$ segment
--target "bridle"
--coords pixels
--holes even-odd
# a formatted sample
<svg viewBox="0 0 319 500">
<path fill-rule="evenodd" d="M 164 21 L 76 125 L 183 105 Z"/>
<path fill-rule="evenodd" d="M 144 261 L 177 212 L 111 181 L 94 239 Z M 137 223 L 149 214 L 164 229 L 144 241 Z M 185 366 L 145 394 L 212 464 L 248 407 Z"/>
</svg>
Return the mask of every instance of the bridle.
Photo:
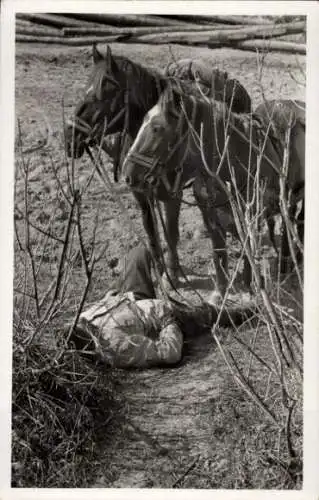
<svg viewBox="0 0 319 500">
<path fill-rule="evenodd" d="M 136 152 L 132 152 L 127 154 L 127 160 L 131 161 L 135 164 L 144 168 L 148 169 L 147 173 L 144 177 L 144 181 L 153 187 L 157 187 L 160 181 L 162 181 L 166 189 L 170 191 L 171 187 L 168 180 L 167 173 L 165 167 L 165 163 L 161 160 L 160 156 L 152 157 L 148 155 L 142 154 Z"/>
<path fill-rule="evenodd" d="M 149 170 L 144 177 L 144 181 L 153 187 L 157 187 L 161 181 L 169 194 L 174 197 L 183 189 L 182 182 L 182 178 L 184 170 L 183 166 L 185 162 L 182 162 L 174 168 L 176 174 L 174 182 L 172 186 L 168 178 L 168 174 L 166 166 L 170 159 L 174 151 L 169 153 L 164 161 L 159 155 L 155 157 L 147 154 L 143 154 L 133 151 L 128 153 L 126 159 L 133 162 L 133 163 Z M 188 133 L 187 130 L 180 139 L 175 147 L 178 147 Z"/>
<path fill-rule="evenodd" d="M 78 116 L 75 116 L 73 120 L 68 120 L 67 124 L 74 129 L 74 130 L 86 135 L 86 139 L 83 142 L 87 144 L 92 144 L 93 140 L 96 143 L 95 138 L 98 128 L 101 127 L 101 123 L 96 123 L 93 127 L 87 122 Z M 112 127 L 122 118 L 126 111 L 124 106 L 113 118 L 108 124 L 106 118 L 105 118 L 103 130 L 103 135 L 107 133 L 110 128 Z"/>
</svg>

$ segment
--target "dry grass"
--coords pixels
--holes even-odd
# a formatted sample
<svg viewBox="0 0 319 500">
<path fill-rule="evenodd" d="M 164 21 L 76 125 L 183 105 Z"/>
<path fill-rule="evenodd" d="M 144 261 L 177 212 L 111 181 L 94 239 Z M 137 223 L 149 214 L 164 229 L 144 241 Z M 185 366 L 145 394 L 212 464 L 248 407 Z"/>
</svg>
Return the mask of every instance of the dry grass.
<svg viewBox="0 0 319 500">
<path fill-rule="evenodd" d="M 19 331 L 14 332 L 12 411 L 13 416 L 12 451 L 12 487 L 36 487 L 40 488 L 61 487 L 85 487 L 90 485 L 96 474 L 96 464 L 98 460 L 100 443 L 108 444 L 113 423 L 111 421 L 118 406 L 115 395 L 113 377 L 111 371 L 105 371 L 85 361 L 78 352 L 67 349 L 55 364 L 50 369 L 42 369 L 57 358 L 59 349 L 48 346 L 45 342 L 27 344 L 33 332 L 30 326 L 26 329 L 20 326 Z"/>
<path fill-rule="evenodd" d="M 42 179 L 32 167 L 41 161 L 38 152 L 28 155 L 24 151 L 20 132 L 15 185 L 15 292 L 13 346 L 12 413 L 12 487 L 88 487 L 96 476 L 101 443 L 107 447 L 111 439 L 114 414 L 116 423 L 119 419 L 119 401 L 116 394 L 112 372 L 101 366 L 86 354 L 86 347 L 81 351 L 74 351 L 68 340 L 83 305 L 91 280 L 91 274 L 99 257 L 92 257 L 93 250 L 100 253 L 100 247 L 95 242 L 95 230 L 82 229 L 82 200 L 74 186 L 70 184 L 72 165 L 64 162 L 58 172 L 52 164 L 52 158 L 48 158 L 46 166 L 47 181 L 41 191 Z M 77 296 L 74 291 L 80 280 L 81 285 Z"/>
</svg>

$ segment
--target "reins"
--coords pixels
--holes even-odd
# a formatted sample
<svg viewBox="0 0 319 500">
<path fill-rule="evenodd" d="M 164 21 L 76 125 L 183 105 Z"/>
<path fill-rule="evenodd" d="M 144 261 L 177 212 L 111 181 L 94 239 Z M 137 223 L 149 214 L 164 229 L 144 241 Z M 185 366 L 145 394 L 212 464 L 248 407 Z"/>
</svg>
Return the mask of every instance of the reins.
<svg viewBox="0 0 319 500">
<path fill-rule="evenodd" d="M 67 119 L 66 124 L 71 127 L 75 130 L 88 135 L 91 134 L 92 130 L 92 127 L 84 120 L 77 116 L 74 116 L 76 117 L 72 120 L 68 120 Z"/>
<path fill-rule="evenodd" d="M 116 158 L 114 158 L 113 171 L 113 177 L 115 182 L 119 182 L 120 167 L 121 163 L 122 151 L 125 145 L 129 124 L 129 102 L 128 97 L 127 84 L 124 93 L 124 107 L 120 111 L 122 116 L 123 110 L 125 114 L 124 122 L 124 126 L 120 134 L 120 139 Z"/>
<path fill-rule="evenodd" d="M 80 117 L 76 116 L 73 120 L 68 120 L 67 123 L 70 126 L 74 128 L 74 130 L 78 131 L 87 135 L 86 141 L 89 142 L 93 139 L 96 132 L 97 128 L 101 126 L 101 124 L 97 124 L 93 126 L 93 127 Z M 105 135 L 109 129 L 118 121 L 122 118 L 122 116 L 125 112 L 125 108 L 122 108 L 110 122 L 106 124 L 103 130 Z"/>
</svg>

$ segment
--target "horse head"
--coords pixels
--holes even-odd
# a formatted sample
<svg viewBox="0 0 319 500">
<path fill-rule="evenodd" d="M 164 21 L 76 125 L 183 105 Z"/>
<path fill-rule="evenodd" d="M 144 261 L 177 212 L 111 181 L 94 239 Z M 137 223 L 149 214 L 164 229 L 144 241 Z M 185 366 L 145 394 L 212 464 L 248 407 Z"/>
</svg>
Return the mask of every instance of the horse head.
<svg viewBox="0 0 319 500">
<path fill-rule="evenodd" d="M 73 119 L 67 123 L 65 132 L 67 151 L 68 155 L 77 158 L 82 156 L 86 145 L 103 145 L 103 137 L 108 134 L 122 130 L 124 124 L 125 112 L 125 100 L 126 82 L 125 75 L 112 55 L 110 47 L 107 47 L 107 51 L 105 56 L 100 53 L 94 43 L 93 48 L 93 69 L 86 85 L 83 99 L 79 102 L 75 109 Z"/>
<path fill-rule="evenodd" d="M 183 108 L 183 99 L 182 94 L 179 89 L 168 86 L 160 97 L 156 105 L 148 111 L 144 118 L 143 122 L 133 143 L 125 158 L 123 165 L 123 171 L 126 183 L 134 190 L 138 191 L 151 192 L 157 196 L 159 192 L 165 190 L 172 195 L 176 194 L 177 189 L 181 187 L 178 183 L 180 179 L 181 171 L 174 166 L 179 164 L 178 159 L 180 152 L 182 132 L 181 119 Z"/>
</svg>

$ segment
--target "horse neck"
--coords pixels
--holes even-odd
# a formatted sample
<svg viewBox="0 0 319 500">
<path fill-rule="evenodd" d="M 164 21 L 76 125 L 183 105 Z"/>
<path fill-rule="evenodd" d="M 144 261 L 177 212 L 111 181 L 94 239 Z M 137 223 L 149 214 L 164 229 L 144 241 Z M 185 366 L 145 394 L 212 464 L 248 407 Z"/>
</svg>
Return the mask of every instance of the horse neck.
<svg viewBox="0 0 319 500">
<path fill-rule="evenodd" d="M 129 110 L 128 133 L 133 138 L 136 136 L 142 124 L 145 115 L 157 102 L 166 85 L 166 79 L 158 74 L 154 74 L 144 68 L 139 66 L 135 66 L 136 75 L 133 71 L 131 76 L 134 80 L 132 89 L 129 93 Z"/>
<path fill-rule="evenodd" d="M 186 134 L 186 138 L 191 134 L 200 136 L 200 129 L 202 121 L 202 117 L 205 112 L 204 106 L 202 101 L 191 96 L 187 96 L 183 101 L 183 108 L 181 112 L 180 121 L 177 126 L 179 130 L 179 136 L 183 136 Z"/>
<path fill-rule="evenodd" d="M 200 150 L 198 148 L 198 141 L 195 137 L 200 135 L 201 116 L 202 104 L 201 102 L 189 96 L 185 96 L 183 100 L 183 108 L 181 109 L 179 119 L 176 125 L 175 147 L 173 147 L 169 160 L 170 164 L 175 164 L 181 161 L 188 163 L 195 157 L 200 154 Z"/>
<path fill-rule="evenodd" d="M 211 167 L 218 150 L 217 142 L 223 150 L 224 140 L 224 135 L 220 133 L 224 131 L 224 119 L 223 110 L 219 104 L 214 101 L 208 102 L 201 98 L 197 98 L 189 95 L 185 101 L 185 110 L 187 117 L 183 118 L 180 125 L 179 138 L 182 138 L 182 146 L 180 151 L 186 160 L 188 164 L 201 165 L 205 157 L 205 166 Z"/>
</svg>

